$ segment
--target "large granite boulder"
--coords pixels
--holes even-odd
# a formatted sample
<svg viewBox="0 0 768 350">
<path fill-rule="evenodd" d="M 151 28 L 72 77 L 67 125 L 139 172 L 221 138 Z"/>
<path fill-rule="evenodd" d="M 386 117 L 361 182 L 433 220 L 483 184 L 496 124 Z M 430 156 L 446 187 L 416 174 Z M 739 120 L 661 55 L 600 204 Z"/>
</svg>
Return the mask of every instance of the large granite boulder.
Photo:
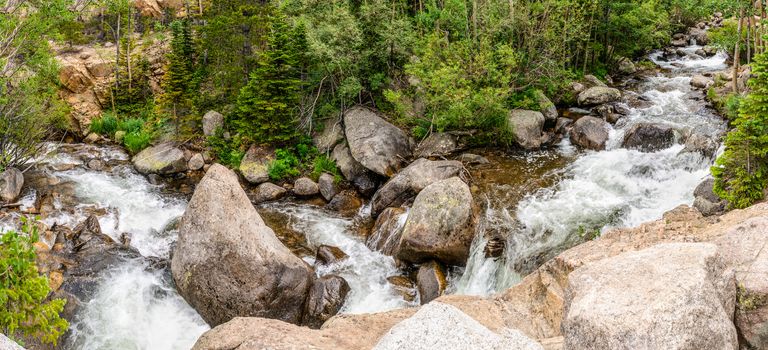
<svg viewBox="0 0 768 350">
<path fill-rule="evenodd" d="M 332 158 L 335 162 L 344 177 L 354 185 L 363 195 L 370 196 L 376 189 L 378 182 L 376 174 L 362 166 L 358 161 L 354 159 L 348 145 L 345 143 L 340 143 L 334 147 L 332 154 Z"/>
<path fill-rule="evenodd" d="M 210 325 L 215 326 L 240 316 L 250 316 L 272 318 L 294 323 L 300 322 L 307 294 L 314 278 L 313 270 L 278 240 L 274 233 L 263 221 L 240 186 L 237 175 L 222 165 L 214 164 L 198 185 L 180 224 L 178 240 L 175 247 L 171 263 L 172 274 L 180 293 L 200 314 Z"/>
<path fill-rule="evenodd" d="M 392 327 L 379 341 L 373 350 L 398 350 L 402 349 L 417 350 L 430 350 L 434 349 L 449 350 L 479 349 L 494 350 L 505 350 L 509 349 L 522 350 L 543 350 L 540 344 L 516 330 L 507 329 L 499 333 L 493 332 L 457 308 L 447 304 L 437 302 L 423 306 L 416 314 Z"/>
<path fill-rule="evenodd" d="M 312 328 L 320 328 L 325 321 L 337 314 L 343 305 L 350 290 L 350 287 L 345 279 L 336 275 L 326 275 L 316 280 L 311 288 L 307 299 L 304 317 L 304 324 Z"/>
<path fill-rule="evenodd" d="M 622 95 L 618 89 L 602 86 L 595 86 L 580 93 L 578 97 L 578 104 L 581 106 L 590 106 L 599 105 L 607 103 L 616 102 L 620 100 Z"/>
<path fill-rule="evenodd" d="M 222 114 L 215 111 L 209 111 L 202 117 L 202 124 L 203 132 L 205 136 L 213 136 L 217 129 L 222 129 L 224 126 L 224 117 Z"/>
<path fill-rule="evenodd" d="M 183 151 L 171 142 L 166 142 L 156 146 L 148 147 L 133 157 L 132 161 L 137 171 L 143 174 L 156 174 L 165 175 L 187 171 L 187 160 Z"/>
<path fill-rule="evenodd" d="M 268 148 L 252 145 L 248 150 L 242 160 L 238 169 L 245 179 L 250 183 L 256 185 L 269 181 L 269 173 L 268 168 L 270 163 L 275 159 L 274 152 Z"/>
<path fill-rule="evenodd" d="M 517 109 L 510 111 L 508 118 L 509 128 L 511 128 L 515 141 L 522 147 L 528 149 L 536 149 L 540 147 L 542 142 L 542 133 L 545 121 L 545 117 L 541 112 L 535 111 Z"/>
<path fill-rule="evenodd" d="M 768 349 L 768 252 L 764 249 L 768 242 L 768 236 L 766 232 L 768 228 L 768 217 L 763 216 L 746 220 L 742 223 L 731 228 L 722 236 L 712 242 L 719 246 L 719 251 L 725 260 L 735 271 L 737 288 L 737 301 L 735 319 L 735 323 L 741 338 L 747 343 L 745 348 L 754 349 Z"/>
<path fill-rule="evenodd" d="M 668 243 L 655 246 L 644 250 L 629 252 L 585 265 L 569 275 L 565 304 L 565 313 L 562 325 L 565 349 L 738 349 L 737 333 L 732 321 L 736 299 L 736 285 L 733 272 L 718 253 L 717 245 L 706 243 Z"/>
<path fill-rule="evenodd" d="M 623 148 L 639 150 L 642 152 L 654 152 L 671 147 L 675 142 L 675 130 L 671 127 L 666 125 L 646 123 L 641 123 L 633 126 L 626 131 L 623 142 Z"/>
<path fill-rule="evenodd" d="M 467 184 L 458 177 L 454 177 L 436 182 L 428 186 L 418 194 L 410 211 L 403 230 L 397 255 L 400 260 L 415 263 L 419 263 L 433 259 L 449 265 L 464 265 L 469 254 L 469 250 L 475 231 L 475 226 L 477 221 L 476 210 L 470 190 Z"/>
<path fill-rule="evenodd" d="M 580 147 L 593 150 L 604 150 L 609 137 L 609 124 L 605 121 L 601 119 L 589 116 L 585 116 L 578 119 L 571 128 L 569 134 L 572 142 Z"/>
<path fill-rule="evenodd" d="M 380 175 L 390 177 L 400 170 L 405 160 L 411 157 L 411 144 L 407 135 L 401 130 L 378 116 L 376 112 L 366 108 L 358 106 L 350 109 L 344 113 L 345 133 L 348 142 L 352 157 L 366 168 Z"/>
<path fill-rule="evenodd" d="M 539 110 L 545 118 L 546 121 L 550 123 L 554 123 L 557 119 L 559 115 L 556 105 L 540 90 L 536 90 L 535 93 L 536 99 L 539 106 Z"/>
<path fill-rule="evenodd" d="M 437 132 L 431 134 L 418 145 L 414 153 L 416 157 L 421 158 L 442 157 L 446 157 L 456 152 L 459 148 L 457 137 L 448 133 Z"/>
<path fill-rule="evenodd" d="M 384 184 L 374 195 L 371 201 L 371 212 L 374 217 L 378 216 L 383 210 L 389 207 L 397 207 L 416 196 L 422 189 L 435 182 L 459 175 L 464 168 L 461 162 L 455 161 L 432 161 L 421 158 L 411 164 Z"/>
</svg>

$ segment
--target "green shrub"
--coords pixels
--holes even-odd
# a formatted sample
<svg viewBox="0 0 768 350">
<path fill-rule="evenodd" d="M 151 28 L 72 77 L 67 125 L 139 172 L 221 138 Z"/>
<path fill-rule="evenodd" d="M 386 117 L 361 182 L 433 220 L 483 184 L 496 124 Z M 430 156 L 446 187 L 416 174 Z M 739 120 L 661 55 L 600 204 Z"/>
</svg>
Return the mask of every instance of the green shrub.
<svg viewBox="0 0 768 350">
<path fill-rule="evenodd" d="M 269 163 L 268 168 L 268 174 L 271 179 L 276 181 L 293 177 L 299 176 L 301 172 L 298 167 L 300 164 L 299 160 L 294 153 L 287 149 L 277 149 L 275 152 L 275 160 Z"/>
<path fill-rule="evenodd" d="M 152 139 L 151 133 L 144 131 L 134 131 L 126 134 L 123 139 L 123 143 L 125 147 L 129 152 L 133 154 L 137 153 L 147 147 L 150 143 Z"/>
<path fill-rule="evenodd" d="M 139 118 L 133 118 L 131 119 L 123 120 L 118 123 L 118 130 L 124 131 L 128 133 L 140 132 L 143 128 L 144 124 L 144 120 Z"/>
<path fill-rule="evenodd" d="M 223 129 L 218 129 L 214 134 L 207 139 L 208 146 L 209 146 L 221 164 L 231 168 L 238 168 L 245 154 L 242 144 L 238 136 L 233 137 L 229 140 L 226 140 L 223 136 Z"/>
<path fill-rule="evenodd" d="M 102 117 L 97 119 L 93 120 L 90 126 L 90 131 L 98 134 L 112 136 L 118 129 L 118 120 L 114 115 L 105 113 Z"/>
<path fill-rule="evenodd" d="M 340 172 L 335 162 L 326 155 L 318 155 L 313 161 L 313 170 L 311 176 L 313 179 L 317 180 L 322 173 L 328 173 L 334 176 L 335 181 L 337 182 L 341 181 L 341 177 Z"/>
<path fill-rule="evenodd" d="M 9 231 L 4 233 L 0 238 L 0 293 L 0 326 L 0 331 L 10 337 L 17 335 L 38 340 L 44 343 L 56 344 L 57 340 L 68 328 L 68 322 L 60 317 L 66 301 L 62 299 L 46 300 L 51 291 L 48 279 L 39 273 L 36 264 L 36 255 L 33 245 L 38 239 L 37 227 L 31 222 L 23 218 L 23 225 L 22 232 Z"/>
</svg>

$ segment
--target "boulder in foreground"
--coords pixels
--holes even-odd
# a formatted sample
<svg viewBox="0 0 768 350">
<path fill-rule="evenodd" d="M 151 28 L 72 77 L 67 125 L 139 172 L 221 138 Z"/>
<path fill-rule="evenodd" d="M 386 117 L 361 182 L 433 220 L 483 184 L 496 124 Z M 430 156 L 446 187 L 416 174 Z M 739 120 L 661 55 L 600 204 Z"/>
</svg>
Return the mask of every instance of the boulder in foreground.
<svg viewBox="0 0 768 350">
<path fill-rule="evenodd" d="M 732 321 L 735 307 L 736 295 L 736 285 L 733 272 L 718 253 L 717 245 L 705 243 L 664 243 L 644 250 L 629 252 L 586 265 L 569 274 L 565 305 L 565 313 L 562 326 L 565 349 L 579 350 L 584 349 L 738 349 L 737 332 Z"/>
<path fill-rule="evenodd" d="M 181 220 L 178 239 L 171 262 L 171 270 L 179 292 L 192 307 L 196 309 L 206 322 L 213 326 L 219 325 L 239 316 L 250 316 L 272 318 L 294 323 L 300 322 L 307 294 L 315 275 L 310 267 L 279 241 L 271 229 L 267 227 L 238 183 L 237 175 L 222 165 L 214 164 L 198 185 L 185 213 Z"/>
</svg>

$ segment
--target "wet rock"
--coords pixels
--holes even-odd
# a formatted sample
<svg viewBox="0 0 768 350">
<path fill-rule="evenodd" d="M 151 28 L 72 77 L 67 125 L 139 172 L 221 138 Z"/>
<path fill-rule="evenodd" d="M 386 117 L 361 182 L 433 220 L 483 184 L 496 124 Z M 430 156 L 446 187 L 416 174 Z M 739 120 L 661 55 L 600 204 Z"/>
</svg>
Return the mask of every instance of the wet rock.
<svg viewBox="0 0 768 350">
<path fill-rule="evenodd" d="M 350 287 L 345 279 L 337 275 L 326 275 L 316 280 L 310 289 L 306 304 L 304 316 L 304 324 L 311 328 L 320 328 L 328 319 L 337 314 L 343 305 L 350 290 Z"/>
<path fill-rule="evenodd" d="M 708 178 L 698 185 L 694 191 L 694 198 L 695 198 L 693 206 L 704 216 L 710 216 L 720 214 L 725 211 L 726 202 L 714 193 L 713 188 L 716 181 L 712 178 Z"/>
<path fill-rule="evenodd" d="M 181 220 L 178 239 L 172 257 L 171 270 L 179 292 L 211 326 L 219 325 L 236 317 L 247 316 L 273 318 L 297 324 L 301 319 L 307 294 L 314 278 L 312 269 L 282 244 L 253 207 L 239 183 L 236 174 L 223 166 L 214 163 L 198 185 Z"/>
<path fill-rule="evenodd" d="M 499 235 L 494 235 L 489 238 L 484 248 L 484 254 L 486 258 L 497 258 L 501 257 L 504 253 L 506 246 L 506 239 Z"/>
<path fill-rule="evenodd" d="M 464 168 L 460 161 L 431 161 L 423 158 L 419 158 L 383 185 L 374 195 L 371 201 L 371 209 L 373 217 L 377 216 L 385 209 L 389 207 L 398 207 L 416 196 L 422 189 L 435 182 L 459 175 Z"/>
<path fill-rule="evenodd" d="M 605 83 L 595 76 L 590 74 L 591 75 L 586 75 L 585 74 L 584 79 L 587 84 L 589 88 L 594 87 L 608 87 Z M 587 89 L 582 90 L 583 91 Z"/>
<path fill-rule="evenodd" d="M 687 138 L 685 143 L 685 147 L 681 152 L 698 153 L 707 158 L 712 158 L 715 154 L 720 145 L 711 137 L 698 133 L 693 133 Z"/>
<path fill-rule="evenodd" d="M 202 169 L 205 165 L 205 162 L 203 157 L 201 153 L 196 153 L 189 159 L 188 164 L 188 169 L 194 171 L 198 171 Z"/>
<path fill-rule="evenodd" d="M 288 191 L 284 188 L 268 182 L 266 182 L 257 186 L 253 200 L 255 204 L 278 200 L 285 196 Z"/>
<path fill-rule="evenodd" d="M 413 281 L 408 278 L 404 276 L 391 276 L 387 278 L 388 283 L 393 286 L 393 287 L 398 294 L 402 296 L 405 301 L 409 302 L 413 302 L 416 298 L 417 294 L 417 290 Z"/>
<path fill-rule="evenodd" d="M 675 142 L 675 132 L 673 128 L 667 125 L 644 123 L 633 125 L 625 134 L 623 142 L 623 147 L 629 149 L 635 149 L 644 152 L 654 152 L 671 147 Z"/>
<path fill-rule="evenodd" d="M 318 184 L 306 177 L 303 177 L 298 179 L 294 182 L 293 193 L 298 196 L 303 197 L 308 197 L 317 195 L 320 191 Z"/>
<path fill-rule="evenodd" d="M 100 140 L 101 142 L 101 136 L 98 134 L 91 132 L 93 133 L 89 133 L 83 140 L 84 143 L 90 144 L 94 144 L 99 142 Z"/>
<path fill-rule="evenodd" d="M 601 119 L 589 116 L 585 116 L 578 119 L 574 124 L 570 131 L 570 137 L 572 142 L 580 147 L 595 150 L 604 150 L 609 136 L 608 128 L 610 128 L 609 124 Z"/>
<path fill-rule="evenodd" d="M 385 255 L 394 256 L 398 248 L 406 216 L 404 216 L 406 210 L 402 208 L 387 208 L 379 215 L 373 227 L 372 234 L 368 236 L 366 243 L 367 247 L 374 251 L 378 251 Z"/>
<path fill-rule="evenodd" d="M 151 173 L 163 175 L 172 174 L 187 171 L 187 161 L 184 156 L 184 152 L 169 141 L 156 146 L 148 147 L 133 157 L 133 164 L 137 171 L 143 174 L 149 174 Z"/>
<path fill-rule="evenodd" d="M 405 160 L 411 158 L 411 146 L 409 138 L 403 131 L 378 116 L 376 112 L 366 108 L 357 106 L 347 110 L 344 114 L 345 132 L 352 157 L 366 168 L 380 175 L 390 177 L 400 170 Z"/>
<path fill-rule="evenodd" d="M 768 224 L 768 218 L 763 217 L 749 219 L 738 225 L 729 229 L 725 234 L 714 241 L 727 264 L 735 270 L 737 290 L 737 302 L 735 316 L 735 324 L 741 337 L 746 344 L 741 348 L 762 349 L 768 348 L 768 253 L 763 249 L 768 243 L 768 238 L 765 234 Z"/>
<path fill-rule="evenodd" d="M 611 124 L 615 124 L 623 116 L 616 112 L 614 105 L 608 104 L 603 104 L 605 105 L 600 105 L 594 108 L 593 109 L 593 113 L 594 112 L 603 119 L 607 122 Z"/>
<path fill-rule="evenodd" d="M 688 41 L 683 39 L 674 39 L 671 41 L 671 45 L 677 47 L 684 47 L 688 45 Z"/>
<path fill-rule="evenodd" d="M 224 117 L 222 114 L 215 111 L 209 111 L 202 117 L 202 124 L 203 132 L 206 137 L 214 136 L 217 129 L 223 129 L 224 125 Z"/>
<path fill-rule="evenodd" d="M 688 34 L 690 39 L 692 39 L 696 41 L 696 45 L 700 45 L 704 46 L 708 44 L 709 44 L 709 38 L 706 30 L 705 29 L 695 28 L 690 28 Z"/>
<path fill-rule="evenodd" d="M 326 209 L 338 212 L 342 216 L 350 217 L 356 215 L 363 203 L 359 196 L 353 191 L 346 190 L 339 193 L 334 196 L 330 202 L 326 205 Z"/>
<path fill-rule="evenodd" d="M 737 331 L 732 322 L 736 299 L 736 287 L 733 271 L 727 268 L 725 262 L 717 252 L 717 245 L 704 243 L 672 243 L 658 245 L 644 250 L 625 253 L 583 266 L 569 275 L 565 303 L 565 315 L 562 326 L 566 349 L 714 349 L 738 349 Z"/>
<path fill-rule="evenodd" d="M 508 118 L 508 122 L 516 142 L 522 147 L 528 149 L 536 149 L 541 147 L 542 132 L 544 127 L 545 119 L 541 112 L 517 109 L 510 111 Z"/>
<path fill-rule="evenodd" d="M 344 140 L 344 131 L 340 121 L 335 119 L 333 119 L 326 122 L 324 125 L 323 131 L 318 135 L 313 138 L 313 143 L 321 153 L 327 153 L 334 149 L 335 146 Z"/>
<path fill-rule="evenodd" d="M 363 195 L 368 196 L 372 195 L 378 186 L 377 175 L 364 167 L 353 158 L 348 146 L 346 143 L 340 143 L 333 149 L 332 157 L 344 177 L 354 185 Z"/>
<path fill-rule="evenodd" d="M 432 133 L 418 145 L 414 153 L 416 157 L 421 158 L 442 157 L 446 157 L 457 151 L 459 147 L 458 145 L 457 138 L 450 134 L 437 132 L 439 133 Z"/>
<path fill-rule="evenodd" d="M 420 266 L 417 274 L 416 281 L 420 297 L 420 301 L 421 305 L 426 304 L 442 295 L 444 293 L 447 286 L 446 273 L 445 269 L 440 263 L 433 261 L 428 261 Z"/>
<path fill-rule="evenodd" d="M 92 170 L 99 171 L 103 170 L 105 166 L 104 162 L 99 159 L 90 159 L 87 164 L 88 168 Z"/>
<path fill-rule="evenodd" d="M 567 118 L 562 117 L 557 119 L 556 125 L 555 127 L 555 131 L 560 134 L 565 134 L 570 127 L 573 123 L 573 119 Z"/>
<path fill-rule="evenodd" d="M 324 245 L 320 245 L 317 249 L 315 260 L 315 263 L 319 265 L 328 265 L 336 263 L 346 259 L 349 256 L 340 249 L 340 248 L 332 246 Z"/>
<path fill-rule="evenodd" d="M 618 89 L 606 87 L 597 86 L 588 89 L 578 95 L 578 104 L 581 106 L 591 106 L 620 101 L 621 97 L 621 93 Z"/>
<path fill-rule="evenodd" d="M 333 175 L 327 173 L 323 173 L 318 179 L 318 183 L 319 191 L 322 196 L 326 201 L 330 201 L 338 192 L 335 179 Z"/>
<path fill-rule="evenodd" d="M 418 194 L 404 226 L 397 255 L 400 260 L 415 263 L 419 263 L 432 259 L 451 265 L 464 265 L 468 256 L 476 222 L 476 210 L 470 190 L 466 183 L 457 176 L 431 184 Z"/>
<path fill-rule="evenodd" d="M 415 350 L 439 349 L 444 350 L 477 349 L 500 350 L 504 349 L 527 350 L 543 350 L 540 344 L 526 336 L 521 332 L 513 329 L 506 329 L 498 333 L 493 332 L 454 306 L 438 302 L 425 305 L 413 316 L 399 323 L 386 333 L 379 341 L 374 350 L 399 350 L 405 348 Z"/>
<path fill-rule="evenodd" d="M 701 75 L 696 75 L 692 77 L 690 84 L 695 88 L 702 89 L 706 89 L 713 85 L 714 85 L 714 80 L 708 77 Z"/>
<path fill-rule="evenodd" d="M 470 153 L 464 153 L 459 156 L 457 160 L 467 165 L 483 165 L 488 164 L 491 162 L 487 158 L 476 154 Z"/>
<path fill-rule="evenodd" d="M 637 69 L 634 63 L 629 59 L 624 57 L 620 57 L 618 60 L 618 65 L 617 69 L 620 74 L 625 75 L 631 75 L 636 73 Z"/>
<path fill-rule="evenodd" d="M 10 167 L 0 174 L 0 199 L 7 203 L 14 201 L 21 193 L 24 183 L 24 176 L 22 172 L 16 168 Z"/>
<path fill-rule="evenodd" d="M 274 160 L 274 152 L 267 148 L 253 145 L 248 149 L 239 166 L 239 171 L 249 183 L 256 185 L 269 181 L 268 165 Z"/>
<path fill-rule="evenodd" d="M 535 96 L 539 105 L 541 114 L 544 116 L 546 122 L 555 122 L 559 116 L 557 108 L 553 102 L 540 90 L 535 90 Z"/>
</svg>

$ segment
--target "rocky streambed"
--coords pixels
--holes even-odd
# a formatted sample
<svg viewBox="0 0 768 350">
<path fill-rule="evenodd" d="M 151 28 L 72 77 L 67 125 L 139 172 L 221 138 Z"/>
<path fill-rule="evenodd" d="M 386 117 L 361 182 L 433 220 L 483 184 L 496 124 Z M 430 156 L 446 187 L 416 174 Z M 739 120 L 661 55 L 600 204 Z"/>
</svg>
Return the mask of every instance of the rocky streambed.
<svg viewBox="0 0 768 350">
<path fill-rule="evenodd" d="M 686 271 L 716 271 L 704 277 L 691 277 L 684 288 L 702 290 L 704 297 L 691 296 L 693 305 L 701 305 L 716 332 L 692 334 L 714 344 L 731 344 L 737 330 L 726 322 L 735 307 L 727 268 L 734 260 L 720 261 L 717 245 L 665 246 L 579 272 L 568 286 L 569 274 L 584 264 L 667 241 L 707 241 L 716 235 L 698 236 L 716 223 L 676 206 L 694 203 L 694 190 L 706 177 L 726 124 L 707 108 L 699 78 L 726 69 L 725 56 L 694 45 L 652 54 L 650 58 L 663 69 L 628 75 L 613 88 L 594 78 L 573 86 L 581 106 L 559 114 L 555 111 L 513 111 L 510 116 L 519 145 L 534 149 L 515 153 L 462 149 L 462 134 L 435 134 L 416 147 L 403 132 L 365 108 L 353 108 L 344 115 L 344 128 L 333 124 L 315 143 L 334 157 L 349 185 L 337 184 L 332 178 L 304 179 L 281 186 L 265 182 L 266 152 L 250 149 L 237 175 L 204 157 L 163 143 L 131 159 L 121 150 L 108 145 L 52 145 L 38 167 L 27 173 L 19 210 L 6 213 L 3 222 L 12 227 L 20 213 L 39 214 L 46 227 L 39 254 L 58 296 L 69 299 L 67 316 L 74 323 L 63 347 L 69 349 L 187 349 L 197 342 L 196 349 L 325 348 L 371 348 L 383 337 L 378 348 L 387 349 L 418 341 L 425 331 L 433 335 L 430 341 L 451 338 L 437 320 L 449 321 L 470 346 L 532 348 L 549 347 L 598 348 L 610 343 L 580 343 L 612 309 L 590 310 L 591 278 L 600 275 L 620 277 L 623 271 L 641 271 L 640 262 L 664 258 Z M 658 219 L 672 209 L 685 211 L 685 220 L 670 218 L 634 229 L 614 230 Z M 657 297 L 667 301 L 684 296 L 666 291 Z M 680 229 L 685 221 L 694 221 L 696 230 Z M 756 322 L 747 320 L 738 330 L 743 333 Z M 312 330 L 288 324 L 299 323 L 323 330 Z M 618 287 L 604 280 L 603 291 Z M 614 248 L 612 237 L 625 237 Z M 198 340 L 202 332 L 222 324 Z M 664 276 L 685 273 L 669 270 Z M 668 338 L 653 338 L 662 345 Z M 750 217 L 762 215 L 758 207 Z"/>
</svg>

